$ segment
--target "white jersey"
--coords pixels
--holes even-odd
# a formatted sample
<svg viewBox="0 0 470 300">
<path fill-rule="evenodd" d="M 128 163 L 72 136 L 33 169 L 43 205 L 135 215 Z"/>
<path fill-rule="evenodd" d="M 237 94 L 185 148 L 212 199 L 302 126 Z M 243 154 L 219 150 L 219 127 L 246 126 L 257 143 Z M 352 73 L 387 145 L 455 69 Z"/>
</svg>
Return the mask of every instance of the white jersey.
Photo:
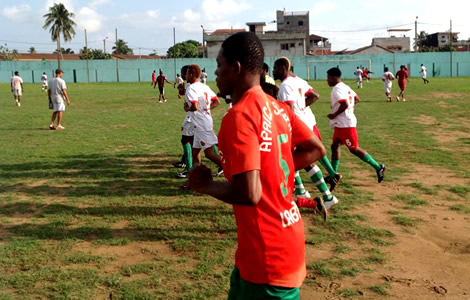
<svg viewBox="0 0 470 300">
<path fill-rule="evenodd" d="M 181 76 L 177 76 L 179 77 L 176 77 L 176 86 L 178 86 L 184 83 L 184 82 Z"/>
<path fill-rule="evenodd" d="M 213 120 L 211 115 L 210 108 L 211 102 L 217 99 L 217 95 L 210 89 L 210 87 L 200 82 L 195 82 L 190 85 L 186 92 L 186 100 L 188 104 L 199 103 L 199 109 L 193 112 L 191 117 L 191 121 L 195 126 L 196 131 L 213 131 Z"/>
<path fill-rule="evenodd" d="M 200 78 L 201 82 L 205 84 L 207 80 L 208 75 L 206 74 L 208 73 L 202 72 L 200 76 Z"/>
<path fill-rule="evenodd" d="M 335 113 L 339 108 L 342 102 L 346 102 L 348 106 L 346 110 L 335 118 L 330 121 L 330 127 L 333 128 L 337 127 L 340 128 L 357 127 L 357 121 L 356 117 L 354 113 L 355 99 L 357 98 L 357 94 L 347 85 L 342 82 L 340 82 L 334 86 L 331 93 L 331 101 L 332 113 Z"/>
<path fill-rule="evenodd" d="M 384 85 L 387 86 L 391 86 L 392 84 L 392 80 L 396 79 L 395 78 L 395 76 L 390 72 L 388 71 L 383 74 L 382 78 L 384 81 Z"/>
<path fill-rule="evenodd" d="M 16 75 L 11 78 L 11 89 L 14 90 L 20 90 L 22 89 L 21 85 L 23 82 L 22 78 L 20 76 L 16 76 Z"/>
<path fill-rule="evenodd" d="M 60 77 L 56 77 L 50 81 L 49 85 L 49 89 L 51 92 L 51 100 L 57 102 L 57 103 L 61 103 L 66 100 L 64 95 L 62 91 L 66 89 L 66 84 L 64 80 Z"/>
<path fill-rule="evenodd" d="M 422 77 L 425 78 L 426 78 L 427 74 L 427 68 L 423 65 L 422 67 L 421 65 L 421 69 Z"/>
<path fill-rule="evenodd" d="M 312 111 L 309 106 L 306 106 L 306 97 L 310 92 L 314 90 L 307 82 L 299 77 L 295 76 L 289 76 L 282 81 L 279 92 L 279 101 L 288 103 L 292 105 L 294 113 L 306 124 L 308 128 L 312 129 L 316 124 L 316 120 L 314 115 Z"/>
<path fill-rule="evenodd" d="M 48 75 L 44 74 L 41 76 L 41 81 L 43 85 L 48 85 L 47 76 Z"/>
<path fill-rule="evenodd" d="M 353 73 L 356 75 L 356 79 L 361 80 L 363 76 L 363 71 L 360 69 L 355 69 L 357 70 Z"/>
</svg>

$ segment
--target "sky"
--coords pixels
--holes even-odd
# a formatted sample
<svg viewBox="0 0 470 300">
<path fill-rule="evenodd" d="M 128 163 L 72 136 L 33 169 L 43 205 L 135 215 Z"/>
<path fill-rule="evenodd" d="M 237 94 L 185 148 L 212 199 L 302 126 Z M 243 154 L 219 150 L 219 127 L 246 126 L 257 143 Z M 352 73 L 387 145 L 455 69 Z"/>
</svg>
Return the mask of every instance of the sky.
<svg viewBox="0 0 470 300">
<path fill-rule="evenodd" d="M 310 11 L 310 33 L 327 37 L 332 44 L 332 50 L 355 49 L 369 45 L 374 37 L 389 37 L 388 28 L 411 29 L 407 35 L 414 38 L 414 21 L 418 16 L 418 32 L 423 31 L 430 33 L 448 31 L 452 19 L 452 32 L 460 32 L 459 39 L 470 39 L 470 19 L 468 15 L 470 1 L 456 0 L 412 0 L 376 1 L 324 0 L 315 1 L 299 0 L 292 1 L 208 0 L 153 1 L 133 0 L 41 0 L 22 1 L 0 0 L 0 45 L 6 45 L 10 50 L 16 49 L 20 52 L 27 52 L 32 45 L 38 53 L 51 53 L 56 47 L 56 43 L 52 42 L 49 31 L 42 28 L 44 21 L 43 16 L 54 3 L 63 3 L 69 11 L 75 14 L 76 34 L 70 43 L 62 43 L 62 47 L 72 49 L 77 53 L 85 44 L 85 28 L 88 34 L 88 48 L 104 49 L 104 39 L 107 53 L 110 52 L 115 40 L 115 28 L 118 32 L 118 38 L 126 41 L 136 54 L 147 54 L 155 51 L 160 55 L 165 55 L 168 48 L 173 45 L 173 28 L 175 28 L 176 42 L 192 39 L 202 42 L 202 26 L 208 31 L 225 28 L 246 28 L 245 22 L 268 22 L 267 30 L 276 30 L 276 24 L 271 22 L 276 19 L 276 10 L 297 11 Z"/>
</svg>

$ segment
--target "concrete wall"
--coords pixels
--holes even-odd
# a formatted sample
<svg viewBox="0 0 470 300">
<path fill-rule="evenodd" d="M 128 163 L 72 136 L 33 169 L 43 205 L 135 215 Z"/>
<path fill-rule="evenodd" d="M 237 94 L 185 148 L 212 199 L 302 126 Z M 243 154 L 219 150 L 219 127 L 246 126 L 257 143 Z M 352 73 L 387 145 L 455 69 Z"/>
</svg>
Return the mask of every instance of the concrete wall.
<svg viewBox="0 0 470 300">
<path fill-rule="evenodd" d="M 338 65 L 343 72 L 343 78 L 354 78 L 353 72 L 357 66 L 364 66 L 373 71 L 372 77 L 380 77 L 383 72 L 383 67 L 388 66 L 391 72 L 396 72 L 401 64 L 409 66 L 411 77 L 419 77 L 420 63 L 426 64 L 429 77 L 450 77 L 450 52 L 431 52 L 427 53 L 409 53 L 365 55 L 312 56 L 290 56 L 296 74 L 302 78 L 317 79 L 325 79 L 327 69 Z M 161 69 L 171 82 L 175 80 L 174 59 L 157 59 L 155 60 L 118 60 L 119 81 L 126 82 L 151 81 L 151 71 Z M 18 71 L 25 82 L 33 82 L 34 73 L 34 82 L 39 83 L 42 72 L 46 72 L 50 78 L 54 76 L 54 71 L 57 66 L 57 61 L 22 62 L 18 61 L 0 61 L 0 82 L 9 82 L 14 71 Z M 90 82 L 117 82 L 116 60 L 97 60 L 89 62 Z M 62 68 L 65 72 L 64 79 L 68 82 L 87 82 L 87 73 L 86 60 L 62 61 Z M 452 76 L 470 76 L 470 52 L 452 52 Z M 215 58 L 196 58 L 192 59 L 176 59 L 176 73 L 179 73 L 181 67 L 186 64 L 198 64 L 201 68 L 206 68 L 209 82 L 215 80 L 214 72 L 216 68 Z M 265 60 L 271 68 L 276 57 L 268 56 Z M 369 68 L 369 59 L 372 64 Z"/>
</svg>

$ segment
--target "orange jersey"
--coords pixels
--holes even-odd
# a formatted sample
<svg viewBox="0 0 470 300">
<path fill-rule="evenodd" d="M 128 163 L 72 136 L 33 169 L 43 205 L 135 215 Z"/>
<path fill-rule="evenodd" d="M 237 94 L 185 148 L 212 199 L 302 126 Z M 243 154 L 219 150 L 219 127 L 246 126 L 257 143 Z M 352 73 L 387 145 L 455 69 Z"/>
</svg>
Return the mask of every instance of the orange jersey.
<svg viewBox="0 0 470 300">
<path fill-rule="evenodd" d="M 243 279 L 253 283 L 293 288 L 301 285 L 306 273 L 304 248 L 305 242 L 303 222 L 296 204 L 293 199 L 294 167 L 292 152 L 295 146 L 313 137 L 313 132 L 299 119 L 294 114 L 288 106 L 266 95 L 259 86 L 249 89 L 243 96 L 223 117 L 219 135 L 219 147 L 225 176 L 230 182 L 235 175 L 259 169 L 262 187 L 262 197 L 256 206 L 240 205 L 233 205 L 237 225 L 238 241 L 235 263 Z"/>
</svg>

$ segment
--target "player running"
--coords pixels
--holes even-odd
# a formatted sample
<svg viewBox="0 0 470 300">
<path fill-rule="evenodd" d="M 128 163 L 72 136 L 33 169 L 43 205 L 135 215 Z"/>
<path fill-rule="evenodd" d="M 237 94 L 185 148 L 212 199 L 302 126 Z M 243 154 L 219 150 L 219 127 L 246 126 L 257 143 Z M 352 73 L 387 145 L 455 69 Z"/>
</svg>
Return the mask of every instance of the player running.
<svg viewBox="0 0 470 300">
<path fill-rule="evenodd" d="M 211 109 L 213 109 L 219 105 L 220 101 L 215 93 L 206 85 L 199 81 L 201 71 L 198 65 L 189 65 L 186 76 L 187 82 L 191 85 L 186 88 L 185 111 L 192 111 L 191 121 L 194 125 L 194 136 L 192 154 L 193 162 L 198 165 L 202 164 L 200 154 L 201 148 L 204 152 L 206 157 L 218 166 L 218 170 L 216 176 L 220 176 L 222 174 L 221 159 L 216 146 L 218 144 L 218 140 L 213 130 L 213 120 L 211 114 Z"/>
<path fill-rule="evenodd" d="M 401 91 L 399 95 L 396 98 L 398 103 L 400 101 L 400 97 L 403 102 L 406 102 L 406 99 L 404 97 L 405 92 L 406 88 L 406 83 L 409 82 L 408 77 L 409 77 L 407 68 L 403 65 L 402 66 L 401 64 L 400 69 L 396 74 L 397 81 Z"/>
<path fill-rule="evenodd" d="M 362 88 L 363 76 L 364 75 L 362 70 L 361 70 L 359 66 L 358 65 L 354 73 L 354 74 L 356 77 L 356 84 L 358 88 Z"/>
<path fill-rule="evenodd" d="M 388 67 L 385 67 L 384 69 L 384 73 L 382 77 L 382 80 L 384 84 L 384 88 L 387 99 L 387 102 L 392 102 L 391 89 L 392 91 L 392 82 L 395 78 L 393 74 L 390 72 L 389 71 Z"/>
<path fill-rule="evenodd" d="M 164 94 L 164 87 L 165 81 L 170 84 L 171 84 L 163 74 L 163 73 L 160 69 L 159 74 L 159 75 L 156 79 L 156 81 L 154 86 L 154 88 L 156 84 L 158 84 L 159 92 L 159 103 L 163 103 L 162 100 L 165 102 L 167 102 L 167 101 Z"/>
<path fill-rule="evenodd" d="M 205 70 L 205 67 L 201 72 L 200 79 L 201 83 L 206 84 L 207 82 L 207 78 L 208 76 Z"/>
<path fill-rule="evenodd" d="M 423 65 L 425 64 L 421 64 L 421 68 L 420 73 L 422 73 L 422 77 L 424 84 L 430 83 L 429 82 L 429 80 L 427 80 L 427 68 Z"/>
<path fill-rule="evenodd" d="M 48 91 L 48 78 L 46 73 L 44 71 L 41 77 L 42 88 L 42 92 L 43 91 L 47 93 Z"/>
<path fill-rule="evenodd" d="M 17 106 L 20 107 L 21 105 L 21 100 L 22 94 L 24 90 L 23 83 L 23 79 L 19 76 L 19 72 L 15 70 L 14 75 L 11 79 L 11 90 Z"/>
<path fill-rule="evenodd" d="M 274 64 L 273 73 L 274 79 L 281 79 L 281 85 L 279 91 L 279 101 L 287 103 L 291 108 L 296 116 L 306 124 L 308 128 L 312 130 L 317 138 L 321 141 L 321 136 L 316 125 L 316 119 L 310 107 L 310 105 L 316 102 L 319 98 L 319 94 L 304 80 L 294 75 L 289 73 L 290 67 L 290 62 L 287 58 L 283 57 L 276 60 Z M 317 165 L 313 164 L 305 168 L 305 170 L 322 195 L 323 200 L 327 209 L 338 203 L 338 199 L 332 194 L 324 180 L 322 172 Z M 319 160 L 327 171 L 332 180 L 332 190 L 339 182 L 342 176 L 336 173 L 330 163 L 327 156 L 325 155 Z M 305 189 L 298 171 L 295 173 L 295 186 L 296 194 L 301 197 L 310 198 L 309 194 Z"/>
<path fill-rule="evenodd" d="M 328 114 L 330 121 L 330 126 L 334 131 L 333 142 L 331 146 L 332 154 L 332 165 L 337 172 L 340 161 L 340 144 L 346 145 L 351 153 L 358 157 L 363 161 L 372 166 L 376 171 L 379 184 L 383 181 L 386 168 L 385 164 L 379 164 L 364 150 L 359 147 L 358 142 L 357 129 L 356 131 L 357 120 L 354 114 L 354 107 L 360 100 L 356 93 L 347 85 L 341 81 L 341 73 L 340 69 L 335 67 L 327 70 L 327 81 L 329 86 L 333 88 L 331 94 L 331 101 L 332 113 Z"/>
</svg>

